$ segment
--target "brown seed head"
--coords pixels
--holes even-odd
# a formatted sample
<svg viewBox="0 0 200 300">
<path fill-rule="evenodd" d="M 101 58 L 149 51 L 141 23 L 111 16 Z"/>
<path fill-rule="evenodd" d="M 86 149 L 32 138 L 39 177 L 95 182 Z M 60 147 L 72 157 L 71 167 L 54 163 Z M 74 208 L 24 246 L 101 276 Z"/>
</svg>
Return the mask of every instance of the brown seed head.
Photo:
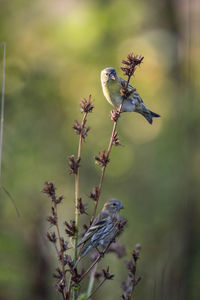
<svg viewBox="0 0 200 300">
<path fill-rule="evenodd" d="M 87 204 L 85 204 L 82 202 L 82 198 L 78 198 L 78 203 L 77 208 L 79 212 L 79 214 L 87 214 L 86 210 Z"/>
<path fill-rule="evenodd" d="M 81 160 L 80 158 L 76 160 L 75 161 L 74 155 L 72 155 L 68 157 L 68 161 L 69 169 L 70 174 L 77 174 L 78 170 L 78 169 L 80 166 L 80 160 Z"/>
<path fill-rule="evenodd" d="M 96 164 L 102 166 L 102 167 L 107 165 L 109 163 L 109 159 L 107 155 L 105 150 L 104 150 L 100 152 L 99 155 L 100 156 L 95 156 L 95 160 Z"/>
<path fill-rule="evenodd" d="M 114 276 L 114 275 L 109 273 L 109 267 L 106 268 L 108 269 L 104 269 L 102 270 L 104 278 L 107 280 L 112 280 Z"/>
<path fill-rule="evenodd" d="M 97 201 L 99 198 L 100 193 L 99 192 L 99 187 L 95 186 L 93 189 L 93 191 L 89 194 L 89 198 L 90 198 L 95 201 Z"/>
<path fill-rule="evenodd" d="M 66 220 L 64 223 L 64 224 L 66 228 L 65 227 L 65 232 L 66 232 L 68 236 L 73 237 L 74 237 L 76 233 L 76 229 L 75 222 L 74 220 L 71 220 L 69 224 Z"/>
<path fill-rule="evenodd" d="M 83 112 L 87 113 L 92 112 L 92 111 L 94 107 L 92 103 L 92 97 L 90 94 L 87 101 L 86 99 L 81 100 L 80 104 L 81 110 L 81 112 Z"/>
</svg>

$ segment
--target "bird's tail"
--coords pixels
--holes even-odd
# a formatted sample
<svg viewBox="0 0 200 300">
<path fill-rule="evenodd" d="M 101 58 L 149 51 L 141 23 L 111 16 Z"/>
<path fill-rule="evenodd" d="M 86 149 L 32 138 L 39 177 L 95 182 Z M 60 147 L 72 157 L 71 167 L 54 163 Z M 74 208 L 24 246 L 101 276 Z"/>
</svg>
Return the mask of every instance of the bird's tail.
<svg viewBox="0 0 200 300">
<path fill-rule="evenodd" d="M 92 245 L 84 245 L 80 252 L 80 256 L 83 257 L 93 248 Z"/>
<path fill-rule="evenodd" d="M 160 115 L 149 110 L 149 111 L 146 112 L 142 112 L 142 114 L 151 125 L 153 122 L 153 118 L 157 118 L 161 116 Z"/>
<path fill-rule="evenodd" d="M 74 264 L 74 269 L 75 269 L 80 261 L 92 248 L 92 246 L 90 245 L 88 246 L 82 245 L 82 247 L 78 256 L 78 258 L 75 265 Z M 80 245 L 79 243 L 78 248 Z"/>
</svg>

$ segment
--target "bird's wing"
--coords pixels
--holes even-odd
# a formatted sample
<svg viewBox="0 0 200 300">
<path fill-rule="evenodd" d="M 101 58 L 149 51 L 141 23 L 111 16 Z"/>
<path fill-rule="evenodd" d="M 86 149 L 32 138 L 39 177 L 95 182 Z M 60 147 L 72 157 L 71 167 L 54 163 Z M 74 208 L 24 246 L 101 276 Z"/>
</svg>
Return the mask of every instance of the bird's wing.
<svg viewBox="0 0 200 300">
<path fill-rule="evenodd" d="M 136 89 L 129 84 L 128 85 L 128 89 L 129 91 L 133 91 L 131 95 L 129 96 L 128 100 L 137 100 L 139 104 L 140 103 L 143 103 L 143 101 L 140 96 Z M 127 83 L 127 81 L 119 77 L 118 78 L 120 84 L 125 83 Z"/>
<path fill-rule="evenodd" d="M 82 245 L 84 243 L 88 240 L 103 227 L 104 227 L 107 222 L 107 216 L 108 218 L 107 214 L 103 213 L 100 213 L 95 219 L 94 221 L 88 230 L 87 230 L 82 239 L 79 243 L 78 246 Z"/>
</svg>

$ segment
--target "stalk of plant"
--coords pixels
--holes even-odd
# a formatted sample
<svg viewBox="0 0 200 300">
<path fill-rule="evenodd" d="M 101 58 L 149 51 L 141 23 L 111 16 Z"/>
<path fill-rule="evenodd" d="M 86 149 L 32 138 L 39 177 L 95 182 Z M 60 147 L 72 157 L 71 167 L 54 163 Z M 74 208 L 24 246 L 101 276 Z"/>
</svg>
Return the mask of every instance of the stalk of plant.
<svg viewBox="0 0 200 300">
<path fill-rule="evenodd" d="M 2 77 L 1 86 L 1 106 L 0 127 L 0 188 L 10 200 L 14 207 L 16 211 L 17 216 L 20 217 L 20 213 L 18 208 L 16 204 L 14 199 L 8 190 L 3 186 L 2 181 L 2 160 L 3 148 L 3 144 L 4 124 L 4 120 L 5 100 L 5 91 L 6 71 L 6 42 L 2 41 L 4 42 L 0 42 L 0 50 L 1 48 L 3 49 L 2 64 L 2 74 L 1 79 Z"/>
<path fill-rule="evenodd" d="M 136 246 L 136 250 L 133 250 L 131 260 L 127 261 L 126 264 L 128 271 L 128 275 L 126 281 L 122 283 L 123 294 L 122 297 L 123 300 L 130 300 L 132 297 L 134 293 L 135 288 L 142 278 L 140 277 L 142 276 L 136 277 L 137 263 L 138 260 L 140 256 L 141 247 L 140 244 L 137 244 Z"/>
<path fill-rule="evenodd" d="M 114 276 L 114 275 L 109 273 L 109 267 L 106 268 L 108 269 L 103 269 L 102 271 L 103 275 L 103 279 L 102 280 L 92 292 L 87 296 L 86 300 L 89 300 L 99 289 L 104 283 L 107 280 L 112 280 Z"/>
<path fill-rule="evenodd" d="M 52 206 L 51 211 L 52 212 L 51 216 L 47 217 L 47 220 L 50 224 L 56 228 L 57 233 L 53 232 L 54 233 L 47 232 L 47 237 L 51 243 L 53 243 L 55 247 L 59 261 L 60 261 L 62 270 L 61 271 L 58 267 L 56 272 L 60 275 L 55 275 L 56 278 L 59 279 L 59 283 L 56 285 L 56 289 L 62 294 L 63 300 L 68 300 L 69 298 L 69 294 L 67 282 L 66 278 L 65 265 L 64 252 L 68 249 L 67 244 L 61 236 L 58 221 L 57 205 L 63 200 L 63 196 L 57 197 L 59 198 L 56 197 L 55 188 L 54 184 L 46 182 L 44 187 L 42 191 L 44 193 L 50 198 L 52 202 Z M 57 240 L 58 242 L 59 245 L 57 245 Z"/>
<path fill-rule="evenodd" d="M 75 174 L 75 223 L 76 229 L 75 242 L 74 263 L 75 264 L 76 264 L 77 258 L 78 248 L 77 250 L 78 238 L 78 231 L 80 210 L 79 209 L 79 169 L 81 158 L 82 141 L 84 140 L 87 135 L 87 134 L 90 129 L 89 127 L 85 128 L 86 123 L 87 119 L 86 119 L 89 112 L 92 112 L 93 108 L 93 106 L 91 103 L 91 94 L 87 100 L 84 99 L 81 103 L 81 108 L 82 112 L 84 112 L 83 118 L 81 123 L 80 125 L 76 119 L 74 122 L 75 123 L 73 127 L 75 131 L 79 136 L 79 141 L 77 158 L 76 163 L 77 166 Z M 72 158 L 69 158 L 69 162 L 70 160 Z"/>
<path fill-rule="evenodd" d="M 69 157 L 69 161 L 70 171 L 71 174 L 75 174 L 75 227 L 76 229 L 74 243 L 74 264 L 75 266 L 77 261 L 78 255 L 78 246 L 77 248 L 78 242 L 79 225 L 80 205 L 83 206 L 81 198 L 79 198 L 79 170 L 81 158 L 82 143 L 83 139 L 87 136 L 87 134 L 90 129 L 89 127 L 85 127 L 87 121 L 87 117 L 88 113 L 92 112 L 93 108 L 94 108 L 91 102 L 91 94 L 88 99 L 88 100 L 85 99 L 81 101 L 81 112 L 83 112 L 84 113 L 83 118 L 81 124 L 76 120 L 74 121 L 74 125 L 73 127 L 75 131 L 75 133 L 79 135 L 79 139 L 78 152 L 76 162 L 73 155 Z M 74 288 L 73 293 L 73 300 L 77 299 L 77 294 L 78 290 Z"/>
<path fill-rule="evenodd" d="M 6 46 L 5 42 L 1 42 L 3 43 L 0 43 L 0 47 L 1 45 L 3 49 L 3 58 L 2 75 L 1 93 L 1 118 L 0 135 L 0 180 L 1 178 L 1 173 L 2 161 L 2 157 L 3 139 L 3 132 L 4 118 L 4 114 L 5 92 L 5 72 L 6 54 Z M 0 183 L 1 185 L 1 181 Z"/>
</svg>

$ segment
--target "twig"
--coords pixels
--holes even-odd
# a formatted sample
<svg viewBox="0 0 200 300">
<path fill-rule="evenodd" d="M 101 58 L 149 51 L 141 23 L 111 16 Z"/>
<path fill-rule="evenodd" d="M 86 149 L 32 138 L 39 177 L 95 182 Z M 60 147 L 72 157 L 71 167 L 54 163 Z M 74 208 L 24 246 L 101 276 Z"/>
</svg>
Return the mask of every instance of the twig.
<svg viewBox="0 0 200 300">
<path fill-rule="evenodd" d="M 86 298 L 86 300 L 90 299 L 97 291 L 103 284 L 107 279 L 105 277 L 96 287 L 92 293 Z"/>
<path fill-rule="evenodd" d="M 129 271 L 128 274 L 126 281 L 122 283 L 122 288 L 124 292 L 122 296 L 122 299 L 125 300 L 130 300 L 134 294 L 135 288 L 142 278 L 140 277 L 142 276 L 136 277 L 137 265 L 137 260 L 139 259 L 140 255 L 141 248 L 140 244 L 137 244 L 136 246 L 136 250 L 133 250 L 132 255 L 132 259 L 127 262 L 126 263 L 128 271 Z"/>
<path fill-rule="evenodd" d="M 8 190 L 3 186 L 1 184 L 0 189 L 2 189 L 2 190 L 7 196 L 10 200 L 13 205 L 17 215 L 17 217 L 20 217 L 21 215 L 19 210 L 16 204 L 15 200 Z"/>
<path fill-rule="evenodd" d="M 109 161 L 109 158 L 113 144 L 115 133 L 116 135 L 116 131 L 118 120 L 119 117 L 122 112 L 122 109 L 123 103 L 125 99 L 123 99 L 123 100 L 118 110 L 117 109 L 118 116 L 114 122 L 112 131 L 108 147 L 107 152 L 107 158 Z M 91 225 L 96 215 L 96 213 L 98 205 L 98 201 L 100 197 L 103 181 L 107 164 L 106 165 L 102 167 L 102 169 L 99 183 L 98 188 L 98 198 L 95 202 L 94 210 L 92 216 L 90 223 Z M 130 78 L 129 79 L 127 83 L 127 87 L 129 82 Z"/>
<path fill-rule="evenodd" d="M 97 268 L 98 264 L 97 263 L 91 271 L 91 273 L 90 278 L 88 286 L 87 295 L 89 297 L 91 295 L 93 286 L 94 284 L 95 279 L 95 275 Z"/>
<path fill-rule="evenodd" d="M 99 255 L 95 260 L 90 266 L 83 274 L 79 280 L 80 283 L 82 280 L 90 271 L 102 258 L 110 246 L 113 241 L 111 241 L 106 247 L 103 251 L 101 255 L 100 253 Z"/>
<path fill-rule="evenodd" d="M 90 225 L 93 222 L 96 215 L 97 208 L 98 204 L 98 201 L 100 197 L 103 181 L 107 164 L 103 166 L 102 165 L 102 169 L 100 178 L 98 188 L 98 197 L 96 201 L 95 202 L 94 210 L 92 216 L 91 220 L 90 221 Z M 112 131 L 108 147 L 107 152 L 107 160 L 109 160 L 109 158 L 113 144 L 114 137 L 116 132 L 116 130 L 118 119 L 121 113 L 121 109 L 123 104 L 123 101 L 119 108 L 118 113 L 118 117 L 114 122 Z"/>
<path fill-rule="evenodd" d="M 2 173 L 2 160 L 3 142 L 3 138 L 4 120 L 4 115 L 5 97 L 5 76 L 6 58 L 6 43 L 1 41 L 0 46 L 4 47 L 3 48 L 3 57 L 2 62 L 3 60 L 2 69 L 2 74 L 1 93 L 1 109 L 0 134 L 0 189 L 2 189 L 11 201 L 16 211 L 18 217 L 20 217 L 20 213 L 17 207 L 14 199 L 11 195 L 7 190 L 6 188 L 2 186 L 2 181 L 1 177 Z"/>
<path fill-rule="evenodd" d="M 63 276 L 65 291 L 66 292 L 63 292 L 64 299 L 63 297 L 63 299 L 67 300 L 68 288 L 66 277 L 65 270 L 64 255 L 62 249 L 62 245 L 60 231 L 59 226 L 57 221 L 56 224 L 55 224 L 57 232 L 59 244 L 60 246 L 60 255 L 62 268 Z M 57 205 L 54 201 L 54 206 L 56 218 L 57 218 L 58 214 L 57 213 Z"/>
<path fill-rule="evenodd" d="M 75 244 L 74 260 L 74 264 L 76 263 L 77 259 L 78 247 L 77 249 L 78 239 L 78 234 L 79 216 L 78 204 L 79 192 L 79 169 L 78 167 L 77 172 L 75 175 L 75 223 L 76 227 Z M 82 142 L 83 138 L 81 133 L 79 139 L 78 153 L 77 157 L 77 161 L 80 161 L 81 155 L 82 146 Z M 83 129 L 83 127 L 86 121 L 87 113 L 88 112 L 85 112 L 82 121 L 81 126 Z"/>
<path fill-rule="evenodd" d="M 84 273 L 81 277 L 80 280 L 81 282 L 82 280 L 90 271 L 99 261 L 101 259 L 101 255 L 99 255 L 96 259 Z"/>
<path fill-rule="evenodd" d="M 1 42 L 0 45 L 2 45 L 3 49 L 3 59 L 2 76 L 2 82 L 1 93 L 2 91 L 1 100 L 1 120 L 0 137 L 0 180 L 1 178 L 2 160 L 2 155 L 3 139 L 3 135 L 4 117 L 4 108 L 5 98 L 4 100 L 5 92 L 5 72 L 6 54 L 6 44 L 5 42 Z"/>
<path fill-rule="evenodd" d="M 77 172 L 75 175 L 75 221 L 76 231 L 75 238 L 75 242 L 74 247 L 75 245 L 74 256 L 74 264 L 76 264 L 78 253 L 78 246 L 77 248 L 78 242 L 78 234 L 79 228 L 78 230 L 79 222 L 79 212 L 78 207 L 79 189 L 79 169 L 78 167 Z M 81 133 L 79 139 L 78 153 L 77 157 L 77 161 L 80 161 L 81 155 L 82 146 L 82 142 L 83 138 Z M 85 123 L 87 115 L 85 112 L 82 120 L 81 127 L 83 127 Z M 77 298 L 77 290 L 73 290 L 73 299 L 76 300 Z M 70 287 L 71 285 L 71 277 L 70 279 Z"/>
<path fill-rule="evenodd" d="M 59 226 L 58 219 L 57 205 L 63 200 L 63 196 L 57 197 L 56 196 L 56 191 L 55 193 L 56 188 L 52 182 L 45 182 L 42 191 L 45 194 L 51 199 L 53 205 L 51 208 L 51 215 L 47 217 L 47 221 L 56 228 L 57 234 L 57 236 L 55 232 L 51 233 L 47 232 L 47 237 L 50 242 L 54 244 L 56 251 L 58 255 L 58 260 L 62 267 L 62 270 L 59 268 L 56 270 L 58 274 L 54 276 L 54 277 L 58 279 L 56 286 L 57 291 L 61 293 L 63 297 L 64 300 L 69 300 L 68 287 L 66 276 L 65 266 L 64 251 L 68 250 L 67 249 L 67 245 L 66 247 L 64 240 L 61 236 L 60 234 L 60 230 Z M 59 244 L 59 249 L 57 248 L 56 243 L 57 239 Z"/>
<path fill-rule="evenodd" d="M 96 287 L 93 292 L 90 293 L 86 300 L 91 298 L 97 291 L 102 285 L 106 280 L 112 280 L 114 276 L 115 275 L 111 274 L 110 275 L 109 268 L 108 266 L 107 269 L 103 269 L 102 272 L 102 276 L 103 274 L 104 278 Z"/>
<path fill-rule="evenodd" d="M 85 128 L 87 114 L 93 110 L 93 106 L 91 102 L 91 96 L 90 94 L 88 100 L 85 99 L 81 101 L 81 111 L 85 113 L 84 114 L 81 124 L 78 123 L 78 121 L 75 121 L 75 125 L 73 127 L 76 133 L 79 134 L 79 141 L 77 158 L 76 163 L 76 168 L 72 171 L 75 175 L 75 226 L 76 230 L 75 235 L 75 241 L 74 248 L 75 246 L 74 253 L 74 264 L 75 266 L 77 261 L 78 255 L 78 237 L 79 227 L 78 229 L 79 223 L 79 216 L 80 212 L 79 207 L 79 169 L 81 157 L 82 143 L 83 139 L 85 139 L 90 128 Z M 73 299 L 76 300 L 78 295 L 78 290 L 76 289 L 77 290 L 73 290 Z M 71 288 L 71 275 L 69 281 L 69 285 Z"/>
</svg>

